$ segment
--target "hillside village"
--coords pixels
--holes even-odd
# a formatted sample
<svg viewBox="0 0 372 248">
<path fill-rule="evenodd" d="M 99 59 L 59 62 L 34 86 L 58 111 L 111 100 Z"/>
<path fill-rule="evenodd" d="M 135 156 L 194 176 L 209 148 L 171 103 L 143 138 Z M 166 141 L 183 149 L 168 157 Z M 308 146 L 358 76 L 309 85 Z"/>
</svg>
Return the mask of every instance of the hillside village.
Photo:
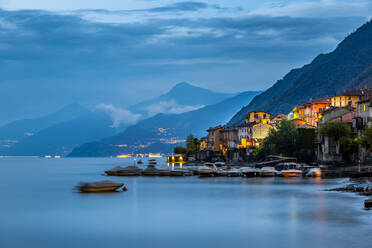
<svg viewBox="0 0 372 248">
<path fill-rule="evenodd" d="M 300 135 L 306 133 L 314 135 L 307 136 L 307 142 L 313 143 L 313 150 L 310 145 L 311 160 L 316 160 L 321 163 L 331 163 L 354 162 L 359 161 L 362 163 L 372 162 L 372 158 L 365 146 L 361 145 L 361 139 L 368 128 L 372 129 L 372 89 L 360 89 L 349 91 L 330 97 L 314 99 L 300 105 L 294 106 L 291 112 L 287 114 L 283 113 L 272 116 L 270 113 L 258 110 L 249 112 L 245 117 L 245 122 L 238 125 L 228 126 L 229 125 L 211 127 L 207 130 L 208 135 L 200 139 L 195 159 L 207 161 L 215 161 L 219 160 L 228 161 L 246 161 L 252 159 L 259 148 L 263 146 L 271 131 L 280 128 L 280 123 L 284 120 L 292 122 Z M 330 134 L 324 133 L 322 129 L 326 129 L 327 126 L 334 126 L 335 123 L 343 123 L 351 132 L 344 137 L 340 137 L 331 133 Z"/>
</svg>

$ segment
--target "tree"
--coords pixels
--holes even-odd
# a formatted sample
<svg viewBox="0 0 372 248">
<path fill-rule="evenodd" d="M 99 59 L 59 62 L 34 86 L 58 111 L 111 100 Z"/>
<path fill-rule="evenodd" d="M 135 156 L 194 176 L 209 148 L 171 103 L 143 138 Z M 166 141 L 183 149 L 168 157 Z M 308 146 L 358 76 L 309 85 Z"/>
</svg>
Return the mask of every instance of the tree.
<svg viewBox="0 0 372 248">
<path fill-rule="evenodd" d="M 282 154 L 288 156 L 293 156 L 296 150 L 296 141 L 298 137 L 298 131 L 295 124 L 289 120 L 282 120 L 279 125 L 277 129 L 271 129 L 268 136 L 264 141 L 268 147 L 268 151 L 273 154 Z"/>
<path fill-rule="evenodd" d="M 185 147 L 181 146 L 178 146 L 174 148 L 174 153 L 177 154 L 181 154 L 183 155 L 187 153 L 187 149 Z"/>
<path fill-rule="evenodd" d="M 199 140 L 196 138 L 191 134 L 187 137 L 186 143 L 186 147 L 187 153 L 190 157 L 190 155 L 194 155 L 197 149 L 198 143 L 199 145 Z"/>
<path fill-rule="evenodd" d="M 368 153 L 372 153 L 372 126 L 371 126 L 367 128 L 363 134 L 360 141 L 361 145 Z"/>
<path fill-rule="evenodd" d="M 336 153 L 338 154 L 340 149 L 340 145 L 342 141 L 349 137 L 351 133 L 351 129 L 350 126 L 345 123 L 341 122 L 335 122 L 333 123 L 327 123 L 321 127 L 319 131 L 320 135 L 324 136 L 325 137 L 329 137 L 333 139 L 336 143 Z"/>
</svg>

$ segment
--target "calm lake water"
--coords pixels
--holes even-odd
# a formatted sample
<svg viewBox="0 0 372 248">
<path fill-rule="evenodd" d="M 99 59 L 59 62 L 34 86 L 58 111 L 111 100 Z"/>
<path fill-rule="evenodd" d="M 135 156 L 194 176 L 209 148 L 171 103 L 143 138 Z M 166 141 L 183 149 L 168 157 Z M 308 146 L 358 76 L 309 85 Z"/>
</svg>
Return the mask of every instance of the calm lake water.
<svg viewBox="0 0 372 248">
<path fill-rule="evenodd" d="M 107 177 L 102 175 L 104 170 L 120 165 L 124 166 L 133 164 L 132 160 L 111 158 L 97 159 L 73 159 L 1 158 L 0 163 L 0 248 L 49 247 L 163 247 L 287 247 L 372 247 L 372 212 L 363 210 L 364 197 L 348 193 L 328 192 L 323 190 L 334 187 L 346 180 L 289 179 L 277 178 L 209 178 L 187 177 L 183 178 L 135 177 Z M 107 179 L 125 183 L 129 191 L 120 193 L 96 194 L 83 194 L 75 192 L 72 188 L 80 181 L 106 180 Z"/>
</svg>

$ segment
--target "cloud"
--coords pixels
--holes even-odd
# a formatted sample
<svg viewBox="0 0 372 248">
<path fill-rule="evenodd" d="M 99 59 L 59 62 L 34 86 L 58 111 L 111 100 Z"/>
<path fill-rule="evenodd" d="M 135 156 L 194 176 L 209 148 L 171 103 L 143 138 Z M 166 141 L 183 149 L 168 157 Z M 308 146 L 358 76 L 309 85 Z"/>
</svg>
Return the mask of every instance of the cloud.
<svg viewBox="0 0 372 248">
<path fill-rule="evenodd" d="M 203 9 L 208 8 L 208 4 L 200 2 L 196 2 L 187 1 L 183 2 L 180 2 L 165 6 L 161 7 L 147 9 L 147 11 L 152 12 L 164 12 L 183 11 L 196 11 L 200 9 Z"/>
<path fill-rule="evenodd" d="M 112 126 L 113 128 L 117 128 L 122 124 L 127 124 L 131 125 L 137 123 L 141 116 L 142 115 L 136 114 L 134 114 L 127 110 L 122 108 L 115 107 L 114 105 L 110 104 L 98 104 L 96 108 L 104 111 L 108 114 L 109 114 L 113 122 Z"/>
<path fill-rule="evenodd" d="M 186 112 L 192 111 L 204 107 L 204 105 L 190 106 L 177 104 L 175 100 L 172 100 L 168 101 L 162 101 L 158 103 L 150 105 L 146 108 L 147 111 L 149 116 L 153 116 L 160 113 L 171 114 L 180 114 Z"/>
</svg>

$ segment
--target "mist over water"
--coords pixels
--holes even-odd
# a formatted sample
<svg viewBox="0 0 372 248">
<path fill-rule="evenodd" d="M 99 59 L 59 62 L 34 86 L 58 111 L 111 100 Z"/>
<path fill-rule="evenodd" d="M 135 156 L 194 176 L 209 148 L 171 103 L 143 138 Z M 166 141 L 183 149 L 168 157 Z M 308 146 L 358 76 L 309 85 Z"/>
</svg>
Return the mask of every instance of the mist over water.
<svg viewBox="0 0 372 248">
<path fill-rule="evenodd" d="M 324 189 L 337 187 L 344 179 L 301 179 L 265 178 L 210 178 L 186 177 L 182 178 L 162 177 L 108 177 L 102 175 L 104 171 L 118 165 L 124 166 L 133 164 L 133 159 L 119 159 L 113 158 L 71 159 L 1 158 L 0 163 L 0 248 L 17 247 L 161 247 L 340 247 L 370 247 L 372 213 L 362 209 L 364 197 L 353 194 L 323 191 Z M 96 181 L 99 180 L 111 180 L 125 183 L 128 192 L 101 194 L 81 194 L 72 189 L 81 181 Z M 159 164 L 165 163 L 163 159 L 158 159 Z"/>
</svg>

